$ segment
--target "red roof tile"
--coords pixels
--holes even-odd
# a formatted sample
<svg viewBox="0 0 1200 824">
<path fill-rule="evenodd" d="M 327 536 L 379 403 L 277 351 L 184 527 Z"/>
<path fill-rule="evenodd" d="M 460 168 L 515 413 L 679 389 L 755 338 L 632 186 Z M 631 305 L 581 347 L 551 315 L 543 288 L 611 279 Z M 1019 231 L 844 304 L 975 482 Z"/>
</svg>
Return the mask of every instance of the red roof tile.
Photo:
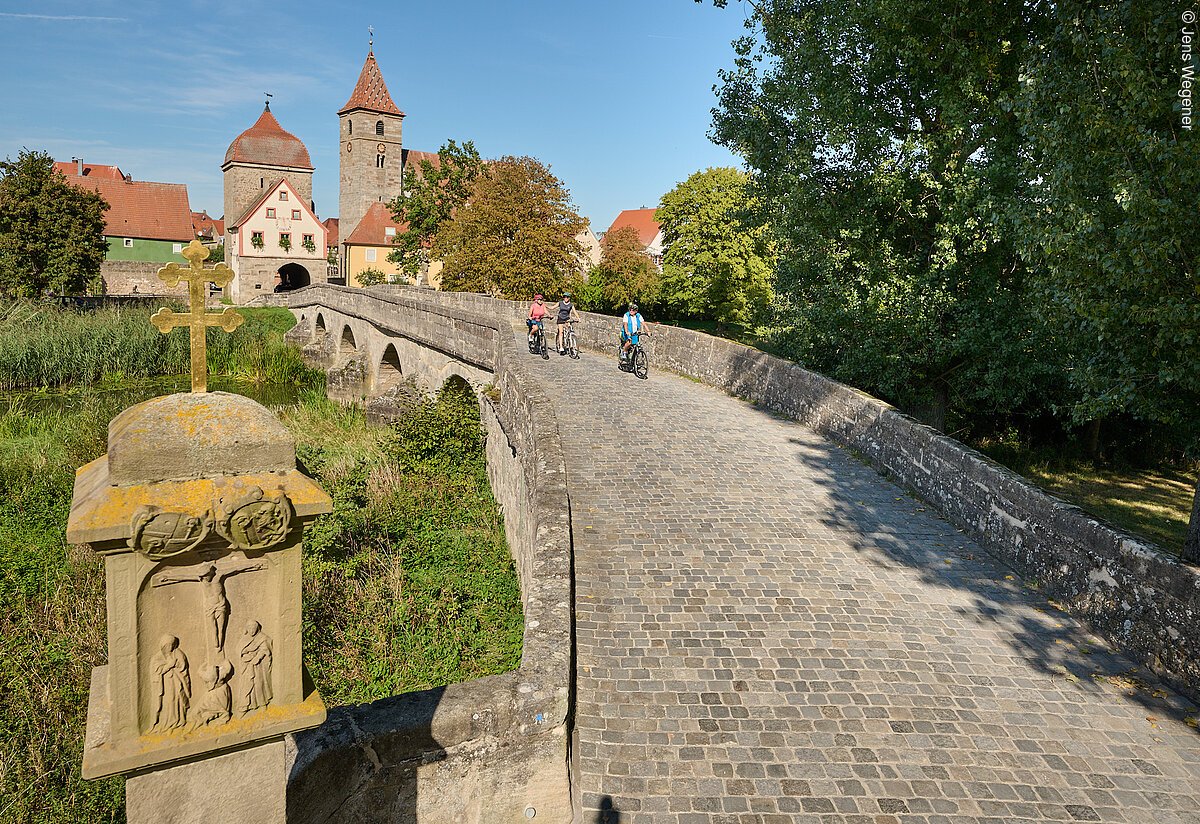
<svg viewBox="0 0 1200 824">
<path fill-rule="evenodd" d="M 124 173 L 115 165 L 83 164 L 83 176 L 100 179 L 117 180 L 124 180 Z M 53 168 L 67 176 L 78 176 L 79 164 L 74 161 L 56 161 Z"/>
<path fill-rule="evenodd" d="M 206 211 L 202 212 L 198 212 L 192 211 L 191 216 L 194 233 L 197 237 L 216 240 L 222 238 L 224 231 L 223 220 L 211 218 Z"/>
<path fill-rule="evenodd" d="M 339 115 L 354 109 L 363 109 L 374 112 L 404 116 L 392 99 L 377 64 L 372 50 L 367 57 L 351 97 L 338 113 Z"/>
<path fill-rule="evenodd" d="M 393 237 L 387 235 L 386 228 L 393 228 L 398 233 L 407 230 L 407 223 L 399 224 L 393 221 L 386 204 L 379 202 L 373 202 L 350 236 L 345 241 L 346 245 L 375 246 L 392 246 Z"/>
<path fill-rule="evenodd" d="M 339 241 L 339 219 L 335 217 L 329 217 L 324 222 L 327 233 L 327 246 L 337 246 Z"/>
<path fill-rule="evenodd" d="M 105 214 L 105 236 L 178 241 L 186 243 L 194 237 L 186 185 L 180 184 L 117 180 L 88 176 L 69 175 L 66 180 L 74 185 L 97 191 L 111 207 Z"/>
<path fill-rule="evenodd" d="M 268 107 L 253 125 L 234 139 L 227 151 L 224 163 L 244 162 L 313 170 L 309 154 L 302 141 L 282 128 Z"/>
<path fill-rule="evenodd" d="M 660 231 L 660 225 L 654 218 L 655 208 L 650 208 L 623 210 L 609 227 L 608 232 L 627 226 L 631 226 L 637 231 L 640 242 L 647 247 L 651 244 Z"/>
</svg>

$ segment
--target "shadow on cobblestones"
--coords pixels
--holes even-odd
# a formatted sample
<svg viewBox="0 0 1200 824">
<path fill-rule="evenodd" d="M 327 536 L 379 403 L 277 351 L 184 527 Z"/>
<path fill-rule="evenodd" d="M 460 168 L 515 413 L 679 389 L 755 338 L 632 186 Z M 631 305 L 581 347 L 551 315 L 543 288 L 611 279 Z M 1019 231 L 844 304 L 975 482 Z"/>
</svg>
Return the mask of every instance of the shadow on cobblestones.
<svg viewBox="0 0 1200 824">
<path fill-rule="evenodd" d="M 828 491 L 828 509 L 823 522 L 832 529 L 850 535 L 849 545 L 868 563 L 881 571 L 903 566 L 916 571 L 922 586 L 958 592 L 958 596 L 945 596 L 945 609 L 962 623 L 999 633 L 1033 669 L 1058 683 L 1061 691 L 1115 697 L 1138 704 L 1150 715 L 1146 722 L 1152 731 L 1160 719 L 1188 720 L 1195 733 L 1197 706 L 1158 680 L 1155 675 L 1096 636 L 1043 591 L 1038 581 L 1025 580 L 938 515 L 933 509 L 895 485 L 881 480 L 873 468 L 862 464 L 851 452 L 831 443 L 791 438 L 807 476 Z M 989 695 L 993 686 L 1012 687 L 1018 680 L 987 675 L 991 668 L 983 667 L 968 675 L 976 695 Z M 829 466 L 844 463 L 862 465 L 866 480 L 859 472 L 832 474 Z M 923 628 L 939 637 L 939 623 L 935 620 Z M 943 635 L 939 640 L 949 643 L 955 639 Z M 765 410 L 757 410 L 765 416 L 776 417 Z M 928 592 L 920 598 L 931 601 Z"/>
</svg>

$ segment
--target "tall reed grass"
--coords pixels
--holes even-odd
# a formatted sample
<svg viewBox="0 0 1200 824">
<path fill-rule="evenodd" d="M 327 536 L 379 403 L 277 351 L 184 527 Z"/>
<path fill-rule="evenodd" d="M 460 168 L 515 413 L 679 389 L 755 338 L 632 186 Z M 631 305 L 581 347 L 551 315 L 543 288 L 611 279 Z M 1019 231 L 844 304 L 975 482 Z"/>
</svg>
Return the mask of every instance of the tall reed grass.
<svg viewBox="0 0 1200 824">
<path fill-rule="evenodd" d="M 176 329 L 165 336 L 149 323 L 149 310 L 141 307 L 107 307 L 88 312 L 20 301 L 0 305 L 0 390 L 80 384 L 185 373 L 190 370 L 190 347 L 187 329 Z M 209 328 L 207 338 L 209 373 L 257 382 L 280 383 L 312 381 L 312 372 L 302 363 L 298 350 L 283 343 L 281 334 L 294 324 L 294 318 L 285 308 L 239 309 L 246 321 L 232 334 Z"/>
</svg>

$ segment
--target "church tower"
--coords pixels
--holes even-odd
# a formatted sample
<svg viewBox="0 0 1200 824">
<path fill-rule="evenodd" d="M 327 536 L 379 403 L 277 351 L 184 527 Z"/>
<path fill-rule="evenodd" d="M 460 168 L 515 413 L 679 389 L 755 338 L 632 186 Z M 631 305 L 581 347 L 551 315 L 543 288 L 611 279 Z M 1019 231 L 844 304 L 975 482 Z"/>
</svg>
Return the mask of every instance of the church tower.
<svg viewBox="0 0 1200 824">
<path fill-rule="evenodd" d="M 389 201 L 401 193 L 403 164 L 401 132 L 403 114 L 391 98 L 371 47 L 351 97 L 339 112 L 340 150 L 339 234 L 342 239 L 350 237 L 372 203 Z"/>
</svg>

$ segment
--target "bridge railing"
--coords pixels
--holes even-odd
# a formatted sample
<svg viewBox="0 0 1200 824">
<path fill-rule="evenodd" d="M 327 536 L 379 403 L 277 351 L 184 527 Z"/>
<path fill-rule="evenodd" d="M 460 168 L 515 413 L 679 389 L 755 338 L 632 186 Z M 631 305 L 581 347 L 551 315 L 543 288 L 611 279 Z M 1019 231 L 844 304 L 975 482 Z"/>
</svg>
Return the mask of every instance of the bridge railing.
<svg viewBox="0 0 1200 824">
<path fill-rule="evenodd" d="M 434 822 L 536 820 L 570 822 L 573 811 L 569 770 L 568 727 L 573 661 L 570 522 L 563 455 L 551 400 L 532 377 L 511 322 L 407 294 L 379 294 L 367 290 L 319 285 L 289 294 L 288 305 L 296 314 L 314 318 L 317 310 L 331 330 L 351 321 L 361 331 L 404 338 L 491 373 L 492 385 L 481 397 L 489 476 L 504 515 L 506 535 L 521 581 L 525 624 L 521 665 L 513 672 L 401 695 L 363 705 L 330 709 L 326 725 L 295 737 L 294 763 L 288 790 L 289 820 L 309 822 Z"/>
</svg>

